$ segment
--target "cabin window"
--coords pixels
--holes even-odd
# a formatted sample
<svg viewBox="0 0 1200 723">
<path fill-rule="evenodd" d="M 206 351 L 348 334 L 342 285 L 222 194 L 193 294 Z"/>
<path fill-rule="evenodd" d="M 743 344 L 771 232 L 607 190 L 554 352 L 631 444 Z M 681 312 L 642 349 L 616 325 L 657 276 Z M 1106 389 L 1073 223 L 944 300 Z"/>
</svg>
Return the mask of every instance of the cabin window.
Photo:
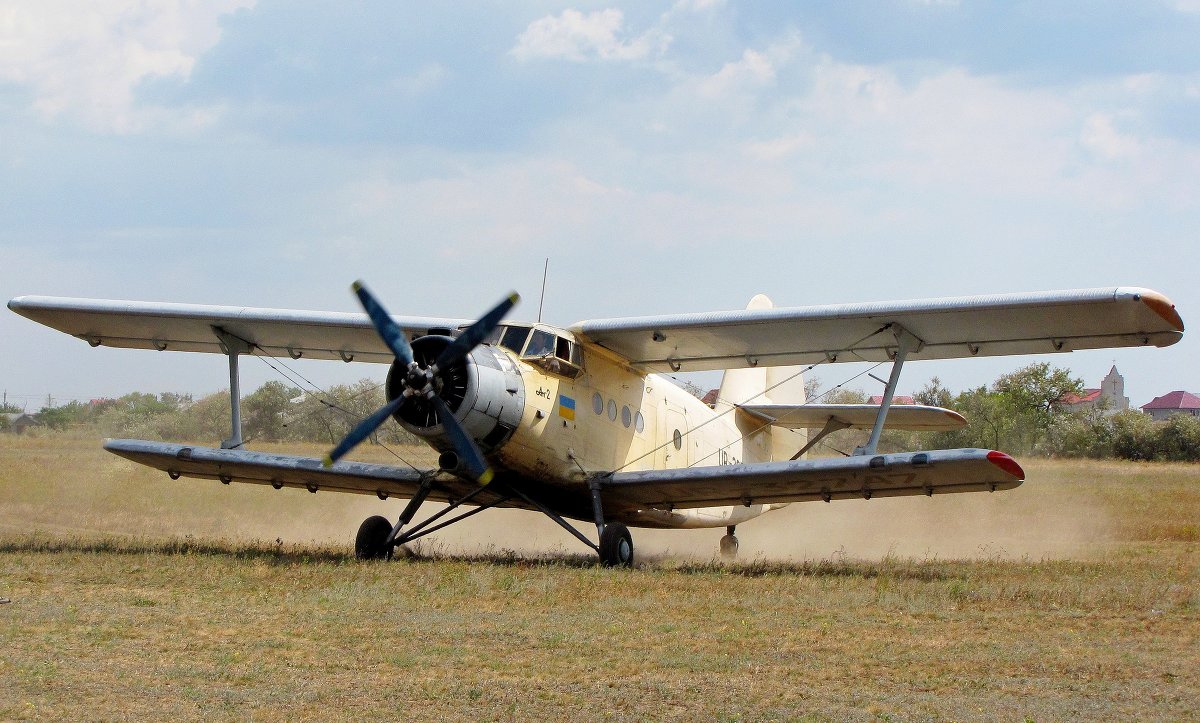
<svg viewBox="0 0 1200 723">
<path fill-rule="evenodd" d="M 602 415 L 604 411 L 604 401 L 602 395 L 597 392 L 593 394 L 592 403 L 594 413 L 598 415 Z"/>
<path fill-rule="evenodd" d="M 637 433 L 640 433 L 644 432 L 645 426 L 645 420 L 643 415 L 639 410 L 635 415 L 634 422 L 635 420 L 635 428 Z"/>
<path fill-rule="evenodd" d="M 632 423 L 632 412 L 628 406 L 624 406 L 621 413 L 622 419 L 622 423 L 624 427 L 629 428 Z"/>
<path fill-rule="evenodd" d="M 673 433 L 673 444 L 676 450 L 682 450 L 682 435 L 680 430 L 676 429 Z"/>
<path fill-rule="evenodd" d="M 616 401 L 609 399 L 607 409 L 610 421 L 615 421 L 617 417 L 617 410 Z"/>
</svg>

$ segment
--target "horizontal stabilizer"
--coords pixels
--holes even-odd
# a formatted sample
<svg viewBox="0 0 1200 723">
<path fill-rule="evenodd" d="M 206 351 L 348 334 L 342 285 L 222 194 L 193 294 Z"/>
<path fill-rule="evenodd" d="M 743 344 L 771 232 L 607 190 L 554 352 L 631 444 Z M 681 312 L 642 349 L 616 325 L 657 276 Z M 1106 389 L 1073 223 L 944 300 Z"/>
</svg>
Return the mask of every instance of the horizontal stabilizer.
<svg viewBox="0 0 1200 723">
<path fill-rule="evenodd" d="M 867 456 L 728 465 L 617 473 L 601 480 L 605 495 L 626 504 L 665 510 L 719 506 L 924 495 L 1005 490 L 1020 486 L 1025 474 L 1015 460 L 1001 452 L 978 449 L 954 449 Z"/>
<path fill-rule="evenodd" d="M 832 420 L 840 428 L 871 429 L 880 409 L 878 405 L 862 404 L 808 404 L 796 405 L 774 404 L 750 404 L 738 406 L 741 410 L 774 426 L 795 429 L 822 429 Z M 915 431 L 950 431 L 967 426 L 967 421 L 959 412 L 939 407 L 907 404 L 890 406 L 885 422 L 885 429 Z"/>
</svg>

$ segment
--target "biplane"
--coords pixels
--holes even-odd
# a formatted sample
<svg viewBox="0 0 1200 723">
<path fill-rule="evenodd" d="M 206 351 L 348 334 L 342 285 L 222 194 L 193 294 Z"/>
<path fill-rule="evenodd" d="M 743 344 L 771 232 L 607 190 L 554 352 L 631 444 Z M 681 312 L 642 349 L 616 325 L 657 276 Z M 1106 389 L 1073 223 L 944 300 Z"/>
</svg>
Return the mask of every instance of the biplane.
<svg viewBox="0 0 1200 723">
<path fill-rule="evenodd" d="M 397 547 L 496 506 L 542 512 L 593 551 L 604 565 L 630 566 L 635 556 L 630 528 L 724 528 L 720 552 L 737 553 L 736 526 L 790 503 L 1009 490 L 1025 480 L 1021 465 L 1000 450 L 942 449 L 879 453 L 883 429 L 946 430 L 965 425 L 963 417 L 948 408 L 892 404 L 903 365 L 916 360 L 1067 352 L 1110 347 L 1164 347 L 1180 341 L 1185 326 L 1170 299 L 1149 289 L 1125 287 L 785 308 L 757 295 L 745 310 L 580 321 L 569 327 L 505 320 L 518 298 L 511 294 L 477 321 L 390 315 L 362 283 L 353 286 L 365 314 L 33 296 L 16 297 L 7 304 L 12 311 L 96 346 L 226 354 L 231 392 L 231 436 L 217 447 L 124 439 L 106 440 L 107 451 L 180 477 L 370 495 L 407 501 L 397 517 L 371 516 L 358 529 L 354 552 L 361 559 L 388 558 Z M 243 448 L 238 358 L 247 355 L 386 364 L 385 406 L 359 423 L 324 459 L 257 452 Z M 815 365 L 874 361 L 892 365 L 880 405 L 825 405 L 805 397 L 804 373 Z M 413 469 L 347 460 L 345 455 L 391 418 L 440 452 L 436 469 Z M 846 457 L 809 458 L 808 453 L 826 434 L 845 428 L 870 430 L 866 442 Z M 725 370 L 715 401 L 708 405 L 670 380 L 673 372 Z M 414 525 L 418 510 L 429 500 L 446 505 Z M 596 525 L 595 540 L 571 522 Z"/>
</svg>

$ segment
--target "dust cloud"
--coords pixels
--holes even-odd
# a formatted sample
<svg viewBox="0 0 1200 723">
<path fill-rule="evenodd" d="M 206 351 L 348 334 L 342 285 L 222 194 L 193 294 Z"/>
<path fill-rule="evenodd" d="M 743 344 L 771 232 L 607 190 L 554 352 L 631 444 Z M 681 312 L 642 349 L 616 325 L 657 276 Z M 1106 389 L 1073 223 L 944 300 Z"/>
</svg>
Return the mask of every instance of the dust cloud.
<svg viewBox="0 0 1200 723">
<path fill-rule="evenodd" d="M 1105 506 L 1085 495 L 1070 496 L 1029 482 L 1017 489 L 1003 492 L 794 504 L 738 526 L 741 560 L 801 561 L 842 556 L 870 560 L 892 557 L 920 559 L 1045 559 L 1089 557 L 1110 540 L 1110 523 Z M 488 510 L 465 522 L 423 538 L 416 551 L 452 554 L 469 554 L 508 551 L 526 555 L 587 553 L 586 548 L 547 518 L 535 512 L 516 510 Z M 366 497 L 300 509 L 293 506 L 286 515 L 259 519 L 240 518 L 223 533 L 265 539 L 350 545 L 361 520 L 378 513 L 395 520 L 404 501 L 381 502 Z M 724 528 L 701 530 L 632 530 L 640 559 L 671 558 L 706 560 L 715 558 Z M 426 504 L 418 521 L 436 513 L 443 505 Z M 595 535 L 593 526 L 579 521 L 575 526 L 591 538 Z"/>
</svg>

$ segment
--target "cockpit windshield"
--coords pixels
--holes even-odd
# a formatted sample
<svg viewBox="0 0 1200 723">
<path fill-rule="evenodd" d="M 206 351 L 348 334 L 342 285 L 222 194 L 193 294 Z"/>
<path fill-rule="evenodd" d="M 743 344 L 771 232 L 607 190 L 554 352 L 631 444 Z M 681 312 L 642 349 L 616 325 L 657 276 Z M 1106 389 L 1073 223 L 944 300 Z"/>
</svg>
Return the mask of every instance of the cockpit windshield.
<svg viewBox="0 0 1200 723">
<path fill-rule="evenodd" d="M 498 326 L 484 341 L 487 343 L 505 348 L 515 353 L 523 359 L 554 373 L 574 378 L 582 372 L 583 361 L 581 347 L 574 340 L 545 329 L 506 324 Z"/>
</svg>

